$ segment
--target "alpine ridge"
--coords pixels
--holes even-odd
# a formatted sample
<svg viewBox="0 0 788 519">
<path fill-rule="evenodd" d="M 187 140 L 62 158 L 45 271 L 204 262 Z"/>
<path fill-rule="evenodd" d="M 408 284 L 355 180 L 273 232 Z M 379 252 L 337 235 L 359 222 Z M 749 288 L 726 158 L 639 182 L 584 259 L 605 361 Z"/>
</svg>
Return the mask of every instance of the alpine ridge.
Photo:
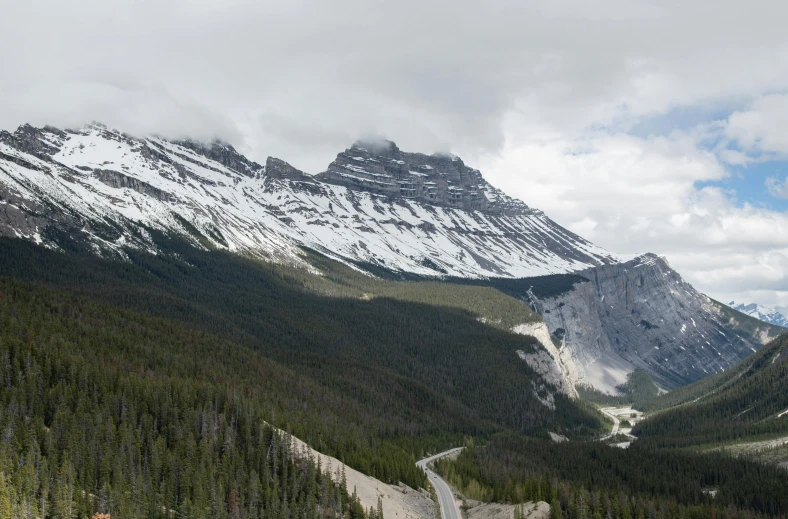
<svg viewBox="0 0 788 519">
<path fill-rule="evenodd" d="M 309 176 L 279 159 L 269 158 L 263 166 L 247 159 L 229 145 L 219 142 L 170 141 L 156 137 L 135 138 L 96 123 L 76 131 L 22 126 L 15 133 L 0 132 L 0 235 L 22 237 L 57 247 L 57 232 L 66 232 L 102 254 L 122 253 L 124 246 L 152 250 L 149 228 L 182 234 L 200 246 L 224 248 L 280 262 L 302 263 L 300 247 L 308 247 L 349 263 L 359 262 L 418 275 L 487 276 L 518 277 L 570 272 L 618 261 L 615 256 L 557 225 L 544 214 L 504 195 L 456 158 L 402 153 L 391 142 L 375 152 L 358 144 L 340 154 L 322 175 Z"/>
<path fill-rule="evenodd" d="M 774 308 L 765 307 L 756 303 L 746 304 L 738 304 L 732 300 L 728 305 L 738 311 L 757 319 L 777 326 L 788 327 L 788 318 Z"/>
<path fill-rule="evenodd" d="M 638 368 L 646 370 L 662 388 L 672 389 L 731 368 L 784 330 L 778 327 L 741 314 L 699 292 L 668 265 L 664 259 L 652 254 L 646 254 L 625 262 L 591 269 L 578 273 L 589 281 L 575 284 L 572 289 L 554 297 L 538 297 L 531 294 L 528 299 L 541 315 L 552 332 L 560 329 L 561 357 L 575 383 L 583 383 L 612 393 L 626 381 L 627 374 Z"/>
</svg>

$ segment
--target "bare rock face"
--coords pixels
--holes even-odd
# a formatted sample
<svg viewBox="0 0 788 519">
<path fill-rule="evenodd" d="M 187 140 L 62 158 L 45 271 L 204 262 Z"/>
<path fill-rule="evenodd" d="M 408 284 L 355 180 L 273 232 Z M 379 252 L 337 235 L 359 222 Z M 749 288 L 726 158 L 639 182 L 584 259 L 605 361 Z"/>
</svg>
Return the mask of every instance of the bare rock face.
<svg viewBox="0 0 788 519">
<path fill-rule="evenodd" d="M 190 140 L 176 141 L 175 144 L 192 151 L 233 171 L 252 177 L 258 177 L 261 173 L 263 169 L 261 165 L 248 159 L 229 144 L 221 141 L 203 142 Z"/>
<path fill-rule="evenodd" d="M 590 281 L 576 284 L 572 290 L 557 297 L 542 299 L 532 298 L 532 302 L 545 321 L 552 334 L 562 336 L 561 356 L 575 383 L 585 383 L 612 393 L 616 386 L 624 382 L 628 373 L 639 367 L 647 370 L 662 387 L 671 389 L 728 369 L 784 330 L 730 311 L 696 290 L 656 255 L 648 254 L 625 263 L 597 267 L 579 273 Z"/>
<path fill-rule="evenodd" d="M 387 141 L 383 143 L 369 143 L 359 142 L 340 154 L 318 178 L 323 181 L 385 196 L 391 199 L 412 200 L 427 204 L 495 214 L 516 215 L 525 214 L 531 211 L 523 202 L 510 198 L 487 183 L 478 170 L 466 166 L 460 158 L 451 155 L 410 153 L 402 152 L 393 142 Z"/>
<path fill-rule="evenodd" d="M 268 157 L 265 168 L 266 176 L 273 179 L 304 181 L 311 180 L 311 178 L 303 172 L 292 166 L 288 163 L 280 159 L 272 157 Z"/>
<path fill-rule="evenodd" d="M 101 169 L 95 169 L 94 174 L 102 183 L 115 188 L 129 188 L 141 194 L 147 195 L 161 201 L 170 201 L 170 194 L 156 188 L 145 182 L 116 171 Z"/>
<path fill-rule="evenodd" d="M 549 330 L 544 322 L 528 324 L 522 324 L 515 327 L 512 331 L 516 333 L 535 337 L 544 349 L 537 349 L 532 352 L 517 351 L 518 356 L 524 361 L 545 380 L 555 386 L 558 391 L 572 398 L 577 398 L 578 394 L 572 381 L 577 378 L 572 371 L 573 367 L 566 359 L 562 359 L 561 353 L 553 343 Z"/>
</svg>

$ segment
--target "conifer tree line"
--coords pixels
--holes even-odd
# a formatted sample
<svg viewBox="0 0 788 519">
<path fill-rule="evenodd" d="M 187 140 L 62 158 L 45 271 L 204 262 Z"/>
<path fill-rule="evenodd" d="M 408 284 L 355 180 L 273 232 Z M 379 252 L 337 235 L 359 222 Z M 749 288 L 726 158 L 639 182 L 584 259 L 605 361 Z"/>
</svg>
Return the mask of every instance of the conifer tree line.
<svg viewBox="0 0 788 519">
<path fill-rule="evenodd" d="M 408 327 L 402 325 L 426 307 L 382 300 L 371 304 L 341 301 L 333 306 L 328 328 L 311 321 L 326 313 L 326 300 L 291 289 L 292 279 L 281 280 L 251 262 L 227 263 L 227 256 L 197 272 L 220 269 L 265 296 L 239 302 L 256 308 L 227 308 L 225 280 L 200 288 L 194 299 L 181 299 L 173 287 L 193 279 L 193 266 L 142 256 L 147 268 L 31 248 L 33 256 L 21 259 L 17 249 L 28 245 L 15 241 L 1 252 L 3 273 L 17 275 L 0 278 L 0 421 L 0 463 L 14 517 L 84 517 L 107 512 L 113 517 L 310 517 L 315 516 L 380 517 L 382 509 L 363 510 L 343 487 L 315 495 L 298 462 L 290 465 L 268 423 L 272 423 L 364 473 L 390 483 L 403 482 L 415 488 L 426 486 L 426 478 L 414 462 L 427 453 L 455 444 L 464 435 L 499 430 L 498 417 L 515 416 L 521 424 L 557 419 L 530 392 L 527 366 L 523 364 L 497 380 L 489 378 L 496 370 L 471 370 L 502 336 L 508 351 L 528 347 L 529 341 L 485 326 L 465 312 L 435 308 Z M 441 341 L 456 339 L 466 348 L 478 350 L 475 358 L 464 359 L 465 381 L 438 358 L 415 360 L 417 355 L 463 358 L 451 352 L 440 353 Z M 327 340 L 360 322 L 375 325 L 383 321 L 383 329 L 352 333 L 333 356 L 320 353 L 335 346 Z M 493 408 L 474 397 L 480 374 L 491 396 L 509 395 Z M 560 411 L 591 430 L 597 421 L 591 413 L 568 406 Z M 421 381 L 437 378 L 456 387 L 449 396 Z M 370 338 L 407 346 L 387 352 L 377 350 Z M 238 326 L 258 311 L 265 315 L 248 327 Z M 330 482 L 318 470 L 314 477 L 318 490 Z M 426 331 L 436 321 L 443 321 L 432 338 Z M 248 270 L 239 274 L 228 267 L 240 265 Z M 391 328 L 406 336 L 391 337 Z"/>
<path fill-rule="evenodd" d="M 467 450 L 452 467 L 461 487 L 482 499 L 516 503 L 535 498 L 551 502 L 560 517 L 733 517 L 785 514 L 785 502 L 771 497 L 782 493 L 783 476 L 744 462 L 738 471 L 726 459 L 699 460 L 681 453 L 647 450 L 610 453 L 582 443 L 556 450 L 551 443 L 519 443 L 525 436 L 557 431 L 577 439 L 594 436 L 601 427 L 596 413 L 557 394 L 555 411 L 545 407 L 533 393 L 534 372 L 516 358 L 516 350 L 536 347 L 532 340 L 481 323 L 469 310 L 477 302 L 446 308 L 436 302 L 450 294 L 417 292 L 431 284 L 387 285 L 388 296 L 361 300 L 352 291 L 371 286 L 359 279 L 340 286 L 340 294 L 325 298 L 336 282 L 226 254 L 173 246 L 157 256 L 130 250 L 126 262 L 108 261 L 75 253 L 52 252 L 17 240 L 0 240 L 0 390 L 0 517 L 87 517 L 99 511 L 115 517 L 210 518 L 382 517 L 382 504 L 364 511 L 336 468 L 320 467 L 290 447 L 289 434 L 369 475 L 390 483 L 403 482 L 415 488 L 426 486 L 426 478 L 414 463 L 425 454 L 458 445 L 465 437 L 494 438 L 488 447 Z M 565 289 L 564 279 L 547 283 Z M 738 489 L 726 486 L 729 480 L 739 481 Z M 718 489 L 714 500 L 703 490 Z M 505 319 L 521 319 L 514 311 Z"/>
<path fill-rule="evenodd" d="M 466 309 L 413 302 L 431 301 L 432 283 L 411 283 L 408 288 L 385 288 L 394 297 L 326 297 L 327 284 L 336 288 L 332 275 L 316 276 L 306 271 L 263 263 L 227 253 L 205 251 L 162 237 L 162 250 L 156 255 L 130 249 L 124 261 L 100 259 L 91 254 L 54 252 L 19 240 L 0 239 L 0 263 L 7 278 L 50 290 L 43 298 L 59 297 L 87 302 L 108 312 L 101 318 L 119 320 L 112 327 L 137 329 L 142 319 L 145 329 L 158 322 L 151 338 L 136 342 L 134 355 L 157 362 L 157 370 L 178 370 L 182 376 L 197 377 L 207 371 L 265 393 L 272 424 L 287 429 L 316 448 L 367 474 L 392 483 L 402 481 L 416 488 L 426 480 L 412 464 L 423 453 L 453 446 L 465 436 L 486 435 L 510 428 L 529 434 L 549 428 L 570 436 L 594 434 L 601 426 L 598 415 L 583 405 L 557 394 L 555 411 L 543 405 L 533 392 L 532 381 L 538 377 L 515 353 L 538 347 L 534 338 L 510 333 L 485 324 Z M 107 347 L 101 351 L 84 353 L 109 359 L 125 351 Z M 345 286 L 369 288 L 360 281 L 351 279 Z M 446 287 L 436 297 L 447 299 L 452 292 Z M 491 304 L 501 306 L 506 298 L 499 295 Z M 466 300 L 467 292 L 478 288 L 465 286 L 460 292 Z"/>
<path fill-rule="evenodd" d="M 614 518 L 705 518 L 788 517 L 788 473 L 776 467 L 717 455 L 701 455 L 677 451 L 639 449 L 635 444 L 626 450 L 591 442 L 574 442 L 558 444 L 545 440 L 504 435 L 493 438 L 487 446 L 466 448 L 454 461 L 440 460 L 435 464 L 436 470 L 473 499 L 514 504 L 532 501 L 545 501 L 551 505 L 553 517 L 569 519 Z"/>
<path fill-rule="evenodd" d="M 709 383 L 697 384 L 704 392 L 693 398 L 693 402 L 667 409 L 638 424 L 633 431 L 642 441 L 655 447 L 672 448 L 714 443 L 775 438 L 788 433 L 788 414 L 780 415 L 788 406 L 788 334 L 784 334 L 766 345 L 740 366 L 733 368 L 730 373 L 716 378 L 717 385 L 709 387 Z M 690 386 L 682 392 L 692 397 L 698 390 Z"/>
<path fill-rule="evenodd" d="M 294 450 L 290 436 L 267 425 L 258 400 L 244 397 L 242 390 L 127 369 L 123 366 L 98 365 L 85 358 L 69 355 L 47 343 L 66 340 L 65 336 L 51 335 L 40 329 L 43 341 L 37 341 L 36 332 L 29 330 L 25 341 L 15 336 L 13 321 L 3 318 L 0 357 L 0 519 L 21 518 L 79 519 L 103 512 L 114 518 L 308 518 L 347 518 L 380 517 L 380 511 L 365 512 L 355 495 L 349 495 L 343 467 L 321 467 L 307 451 Z"/>
</svg>

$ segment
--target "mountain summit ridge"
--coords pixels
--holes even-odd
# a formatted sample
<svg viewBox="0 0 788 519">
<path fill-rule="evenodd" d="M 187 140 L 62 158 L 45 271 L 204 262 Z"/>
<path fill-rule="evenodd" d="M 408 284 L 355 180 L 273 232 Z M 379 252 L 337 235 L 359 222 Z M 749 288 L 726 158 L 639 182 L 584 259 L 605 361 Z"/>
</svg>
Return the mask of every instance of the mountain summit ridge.
<svg viewBox="0 0 788 519">
<path fill-rule="evenodd" d="M 338 155 L 325 172 L 311 176 L 272 156 L 264 166 L 248 159 L 224 142 L 170 141 L 157 137 L 137 138 L 96 123 L 76 130 L 22 126 L 15 133 L 0 132 L 0 194 L 3 206 L 0 233 L 57 246 L 53 228 L 79 238 L 86 246 L 102 253 L 122 253 L 123 247 L 154 248 L 146 234 L 153 230 L 181 233 L 198 245 L 223 248 L 281 262 L 303 263 L 300 247 L 311 248 L 348 263 L 369 263 L 392 270 L 430 276 L 489 277 L 520 277 L 571 272 L 618 261 L 618 257 L 559 226 L 542 213 L 490 186 L 476 169 L 467 167 L 458 157 L 401 152 L 392 142 L 376 152 L 354 145 Z"/>
<path fill-rule="evenodd" d="M 743 313 L 760 320 L 771 324 L 785 328 L 788 328 L 788 319 L 785 315 L 773 308 L 764 306 L 757 303 L 744 304 L 732 301 L 727 305 Z"/>
<path fill-rule="evenodd" d="M 530 208 L 524 202 L 510 197 L 487 182 L 479 170 L 469 167 L 458 156 L 437 153 L 429 154 L 403 152 L 393 141 L 371 142 L 359 141 L 338 155 L 325 172 L 319 174 L 315 177 L 326 182 L 384 195 L 393 199 L 418 201 L 425 204 L 448 207 L 499 215 L 510 215 L 535 214 L 541 212 Z"/>
</svg>

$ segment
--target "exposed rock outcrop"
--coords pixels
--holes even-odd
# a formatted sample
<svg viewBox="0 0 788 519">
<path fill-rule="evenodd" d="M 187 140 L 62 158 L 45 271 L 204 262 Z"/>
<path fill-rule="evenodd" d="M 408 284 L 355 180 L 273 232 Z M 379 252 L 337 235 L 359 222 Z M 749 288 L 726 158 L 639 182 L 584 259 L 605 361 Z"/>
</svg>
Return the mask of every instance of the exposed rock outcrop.
<svg viewBox="0 0 788 519">
<path fill-rule="evenodd" d="M 324 181 L 386 196 L 392 199 L 412 200 L 431 205 L 457 208 L 470 211 L 481 211 L 492 214 L 520 215 L 529 213 L 531 209 L 521 201 L 510 198 L 487 183 L 478 170 L 466 166 L 460 158 L 451 155 L 411 153 L 402 152 L 393 142 L 386 141 L 381 143 L 369 143 L 359 142 L 340 154 L 318 178 Z"/>
<path fill-rule="evenodd" d="M 260 164 L 250 160 L 236 150 L 234 147 L 227 143 L 219 141 L 203 142 L 191 140 L 185 140 L 174 143 L 194 152 L 231 170 L 250 177 L 258 177 L 264 169 Z"/>
<path fill-rule="evenodd" d="M 543 322 L 517 325 L 512 331 L 520 334 L 534 336 L 545 349 L 531 352 L 518 351 L 518 356 L 528 364 L 535 371 L 541 375 L 543 379 L 552 384 L 561 392 L 572 398 L 578 397 L 573 381 L 577 379 L 576 370 L 571 357 L 562 358 L 561 352 L 553 343 L 547 325 Z"/>
<path fill-rule="evenodd" d="M 625 263 L 603 266 L 581 272 L 590 281 L 576 284 L 572 290 L 554 298 L 532 299 L 532 304 L 543 317 L 551 333 L 559 330 L 564 342 L 561 351 L 562 364 L 573 368 L 566 371 L 573 383 L 586 382 L 599 389 L 611 392 L 625 380 L 628 373 L 639 367 L 649 372 L 663 388 L 673 388 L 728 369 L 780 332 L 779 328 L 755 320 L 744 322 L 748 317 L 740 314 L 735 318 L 718 303 L 697 291 L 656 255 L 648 254 Z"/>
<path fill-rule="evenodd" d="M 311 178 L 303 172 L 292 166 L 288 163 L 280 159 L 272 157 L 267 158 L 265 170 L 266 176 L 270 178 L 284 180 L 282 179 L 301 181 L 311 180 Z"/>
<path fill-rule="evenodd" d="M 93 174 L 103 183 L 107 185 L 118 189 L 123 188 L 127 188 L 132 189 L 138 193 L 150 196 L 160 201 L 170 201 L 171 197 L 168 193 L 145 182 L 116 171 L 110 170 L 96 169 Z"/>
</svg>

